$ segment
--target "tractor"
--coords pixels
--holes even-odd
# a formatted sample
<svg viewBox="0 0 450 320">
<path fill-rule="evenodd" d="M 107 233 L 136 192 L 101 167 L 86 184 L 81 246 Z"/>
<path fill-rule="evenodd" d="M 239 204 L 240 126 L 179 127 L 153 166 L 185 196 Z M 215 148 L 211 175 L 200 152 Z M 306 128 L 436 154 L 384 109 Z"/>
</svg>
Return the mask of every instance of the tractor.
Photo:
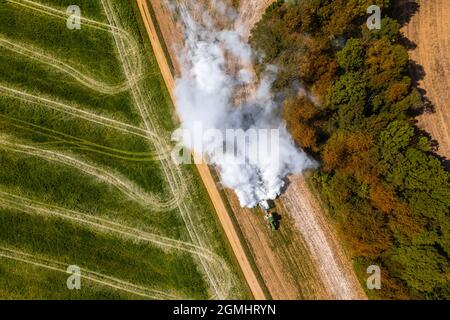
<svg viewBox="0 0 450 320">
<path fill-rule="evenodd" d="M 270 213 L 265 214 L 264 218 L 267 222 L 272 231 L 276 231 L 277 229 L 278 224 L 276 218 L 275 220 L 274 214 L 269 212 Z"/>
<path fill-rule="evenodd" d="M 276 231 L 278 228 L 278 219 L 276 219 L 277 214 L 270 211 L 274 208 L 274 202 L 271 200 L 264 200 L 259 203 L 259 206 L 263 211 L 265 213 L 264 218 L 268 225 L 271 229 L 272 231 Z"/>
</svg>

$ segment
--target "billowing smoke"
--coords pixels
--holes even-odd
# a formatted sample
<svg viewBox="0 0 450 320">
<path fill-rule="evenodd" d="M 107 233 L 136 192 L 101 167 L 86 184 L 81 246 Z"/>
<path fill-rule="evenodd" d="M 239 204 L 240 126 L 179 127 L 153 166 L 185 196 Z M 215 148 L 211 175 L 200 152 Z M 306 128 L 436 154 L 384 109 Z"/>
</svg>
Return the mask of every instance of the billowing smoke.
<svg viewBox="0 0 450 320">
<path fill-rule="evenodd" d="M 182 142 L 184 146 L 205 158 L 208 163 L 217 166 L 223 186 L 235 190 L 242 207 L 253 207 L 263 200 L 277 198 L 285 184 L 284 179 L 288 174 L 295 174 L 315 165 L 304 152 L 296 147 L 279 114 L 279 104 L 275 102 L 270 90 L 272 83 L 276 76 L 276 68 L 271 66 L 258 84 L 256 78 L 248 68 L 251 62 L 252 53 L 249 45 L 244 42 L 238 30 L 217 30 L 209 16 L 203 13 L 201 18 L 193 19 L 187 10 L 179 8 L 185 30 L 185 46 L 180 52 L 180 59 L 182 66 L 181 76 L 177 79 L 175 91 L 177 108 L 181 121 Z M 277 132 L 275 144 L 272 138 L 268 144 L 261 144 L 264 134 L 258 135 L 258 139 L 239 139 L 227 135 L 231 128 L 235 132 L 268 132 L 267 137 L 273 137 L 269 133 Z M 244 88 L 248 88 L 242 98 L 238 93 Z M 265 146 L 262 151 L 260 144 Z"/>
</svg>

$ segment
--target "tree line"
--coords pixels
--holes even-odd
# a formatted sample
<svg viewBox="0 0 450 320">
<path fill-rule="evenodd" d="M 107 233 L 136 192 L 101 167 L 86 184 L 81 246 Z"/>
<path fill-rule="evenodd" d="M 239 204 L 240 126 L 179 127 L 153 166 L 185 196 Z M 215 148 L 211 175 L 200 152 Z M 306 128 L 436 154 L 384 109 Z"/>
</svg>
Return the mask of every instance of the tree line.
<svg viewBox="0 0 450 320">
<path fill-rule="evenodd" d="M 338 231 L 352 255 L 356 269 L 362 279 L 366 277 L 365 268 L 371 264 L 379 264 L 383 271 L 382 290 L 367 293 L 374 298 L 401 298 L 450 299 L 450 223 L 449 216 L 450 194 L 449 174 L 437 156 L 429 136 L 415 126 L 415 118 L 424 108 L 423 98 L 413 82 L 408 67 L 410 63 L 405 42 L 400 32 L 400 23 L 396 20 L 394 0 L 316 0 L 284 1 L 280 0 L 269 7 L 261 20 L 253 29 L 250 42 L 256 53 L 255 58 L 256 70 L 260 75 L 269 64 L 278 66 L 278 77 L 273 86 L 273 91 L 283 99 L 283 115 L 296 143 L 316 158 L 322 165 L 313 176 L 313 180 L 338 227 Z M 369 30 L 366 25 L 367 9 L 372 3 L 377 5 L 384 11 L 380 30 Z"/>
</svg>

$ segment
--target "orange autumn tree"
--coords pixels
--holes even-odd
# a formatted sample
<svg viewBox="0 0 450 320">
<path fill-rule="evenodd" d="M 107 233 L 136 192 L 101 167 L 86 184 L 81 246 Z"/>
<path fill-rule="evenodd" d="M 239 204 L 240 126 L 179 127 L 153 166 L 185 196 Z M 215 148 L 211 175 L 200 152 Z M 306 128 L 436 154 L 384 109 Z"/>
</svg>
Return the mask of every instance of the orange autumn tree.
<svg viewBox="0 0 450 320">
<path fill-rule="evenodd" d="M 318 109 L 311 100 L 304 96 L 297 96 L 288 99 L 284 102 L 283 111 L 283 116 L 294 140 L 300 147 L 316 152 L 319 150 L 317 143 L 318 137 L 318 131 L 313 120 L 320 114 Z"/>
</svg>

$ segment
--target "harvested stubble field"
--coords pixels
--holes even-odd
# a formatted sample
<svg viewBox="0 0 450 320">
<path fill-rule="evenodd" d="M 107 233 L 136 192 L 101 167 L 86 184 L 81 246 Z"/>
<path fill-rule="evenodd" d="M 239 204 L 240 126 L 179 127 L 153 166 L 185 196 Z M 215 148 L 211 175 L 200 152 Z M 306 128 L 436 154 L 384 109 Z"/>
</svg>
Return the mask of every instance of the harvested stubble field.
<svg viewBox="0 0 450 320">
<path fill-rule="evenodd" d="M 412 17 L 410 21 L 404 26 L 402 30 L 405 36 L 413 43 L 413 47 L 410 51 L 410 57 L 421 70 L 414 68 L 412 70 L 419 87 L 424 90 L 424 94 L 430 101 L 433 107 L 431 112 L 427 112 L 421 115 L 418 119 L 418 126 L 428 132 L 438 143 L 437 153 L 447 159 L 450 157 L 450 151 L 449 108 L 448 102 L 450 98 L 449 86 L 450 86 L 450 13 L 450 2 L 446 0 L 437 0 L 431 1 L 421 0 L 417 2 L 417 11 Z M 403 1 L 405 7 L 412 1 Z"/>
<path fill-rule="evenodd" d="M 173 107 L 142 25 L 136 4 L 125 0 L 98 0 L 48 1 L 8 0 L 0 4 L 0 294 L 1 298 L 41 298 L 72 299 L 89 298 L 160 299 L 183 298 L 248 298 L 248 292 L 222 235 L 206 192 L 193 167 L 177 167 L 170 158 L 170 134 L 176 125 Z M 66 7 L 73 4 L 78 5 L 82 11 L 81 30 L 69 30 L 66 26 Z M 68 290 L 66 269 L 70 264 L 81 267 L 82 290 Z"/>
</svg>

